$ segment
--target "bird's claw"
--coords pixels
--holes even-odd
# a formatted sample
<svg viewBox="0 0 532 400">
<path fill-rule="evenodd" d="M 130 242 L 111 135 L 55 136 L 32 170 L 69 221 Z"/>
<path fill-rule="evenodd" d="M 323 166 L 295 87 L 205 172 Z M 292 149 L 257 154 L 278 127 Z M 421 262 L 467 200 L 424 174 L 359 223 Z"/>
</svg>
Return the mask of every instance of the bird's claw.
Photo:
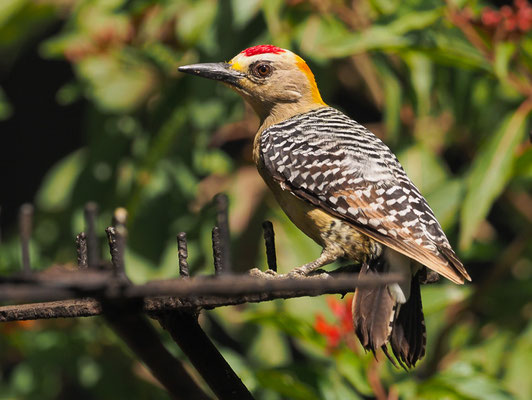
<svg viewBox="0 0 532 400">
<path fill-rule="evenodd" d="M 308 275 L 308 271 L 306 271 L 306 269 L 300 267 L 292 270 L 292 271 L 287 274 L 288 277 L 293 278 L 300 278 L 305 277 Z"/>
</svg>

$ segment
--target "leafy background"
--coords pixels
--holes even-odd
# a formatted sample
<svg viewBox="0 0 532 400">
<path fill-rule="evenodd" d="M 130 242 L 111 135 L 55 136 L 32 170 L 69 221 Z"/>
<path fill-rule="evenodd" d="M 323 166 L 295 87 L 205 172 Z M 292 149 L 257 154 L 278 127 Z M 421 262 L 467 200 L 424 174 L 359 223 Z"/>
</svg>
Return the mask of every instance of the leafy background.
<svg viewBox="0 0 532 400">
<path fill-rule="evenodd" d="M 73 236 L 83 229 L 83 204 L 92 200 L 100 205 L 100 231 L 108 225 L 114 207 L 124 206 L 129 210 L 128 274 L 136 282 L 176 275 L 175 234 L 180 231 L 188 232 L 190 261 L 194 274 L 211 273 L 210 231 L 215 221 L 211 197 L 222 190 L 229 195 L 234 269 L 241 271 L 266 264 L 259 223 L 270 218 L 276 230 L 280 269 L 285 272 L 318 256 L 319 248 L 289 223 L 263 185 L 250 160 L 250 145 L 258 121 L 236 94 L 213 82 L 182 76 L 175 71 L 180 64 L 228 60 L 241 50 L 254 44 L 271 43 L 292 49 L 309 61 L 325 100 L 367 126 L 391 147 L 429 202 L 474 279 L 462 288 L 444 281 L 422 288 L 428 332 L 427 356 L 413 372 L 405 373 L 364 353 L 349 333 L 338 328 L 345 320 L 340 299 L 309 298 L 205 311 L 200 321 L 257 399 L 532 399 L 532 301 L 532 148 L 528 139 L 532 101 L 532 11 L 527 1 L 504 2 L 417 0 L 302 1 L 294 0 L 160 0 L 1 0 L 0 5 L 0 128 L 2 233 L 0 249 L 0 272 L 5 275 L 19 269 L 20 259 L 16 224 L 17 206 L 28 200 L 36 205 L 36 218 L 31 250 L 34 267 L 73 263 Z M 0 398 L 61 399 L 168 398 L 163 390 L 99 318 L 0 324 Z"/>
</svg>

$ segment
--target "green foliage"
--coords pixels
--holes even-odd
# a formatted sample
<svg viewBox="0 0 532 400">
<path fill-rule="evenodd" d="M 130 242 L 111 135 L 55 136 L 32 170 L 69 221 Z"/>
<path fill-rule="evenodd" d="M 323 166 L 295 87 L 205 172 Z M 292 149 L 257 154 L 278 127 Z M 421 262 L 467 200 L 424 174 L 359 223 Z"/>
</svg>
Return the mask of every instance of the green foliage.
<svg viewBox="0 0 532 400">
<path fill-rule="evenodd" d="M 4 0 L 0 2 L 0 67 L 9 72 L 32 40 L 38 40 L 41 57 L 70 64 L 74 77 L 56 92 L 57 108 L 85 101 L 83 132 L 72 132 L 83 138 L 83 146 L 57 161 L 47 172 L 35 196 L 36 222 L 31 248 L 33 265 L 74 262 L 72 239 L 83 227 L 83 205 L 89 200 L 100 204 L 99 228 L 102 232 L 116 206 L 125 206 L 129 213 L 129 233 L 126 260 L 129 276 L 136 282 L 176 276 L 175 234 L 186 230 L 189 240 L 189 261 L 193 274 L 212 272 L 210 237 L 215 215 L 210 199 L 221 190 L 229 194 L 235 270 L 265 265 L 260 224 L 266 218 L 274 221 L 280 270 L 284 272 L 317 256 L 320 249 L 288 221 L 267 191 L 250 162 L 250 142 L 257 124 L 238 96 L 213 82 L 181 76 L 176 67 L 190 63 L 228 60 L 245 47 L 265 42 L 291 48 L 310 62 L 325 100 L 367 125 L 390 146 L 427 199 L 475 281 L 462 287 L 443 282 L 422 288 L 428 335 L 427 358 L 410 374 L 374 360 L 350 337 L 332 352 L 313 326 L 316 314 L 332 317 L 323 298 L 303 299 L 207 311 L 205 326 L 239 375 L 259 399 L 361 399 L 373 396 L 380 390 L 402 399 L 531 399 L 529 371 L 532 360 L 532 333 L 529 279 L 532 275 L 532 149 L 525 137 L 531 128 L 532 42 L 530 31 L 495 29 L 482 21 L 484 3 L 463 1 L 369 0 L 354 2 L 328 1 L 203 0 L 59 1 Z M 77 391 L 87 398 L 168 398 L 113 334 L 96 318 L 71 321 L 0 324 L 0 398 L 67 398 Z M 7 274 L 20 266 L 17 235 L 6 235 L 0 245 L 0 273 Z M 5 90 L 0 87 L 0 121 L 25 111 L 14 108 Z M 53 36 L 41 33 L 52 24 L 63 24 Z M 52 135 L 54 127 L 44 127 Z"/>
</svg>

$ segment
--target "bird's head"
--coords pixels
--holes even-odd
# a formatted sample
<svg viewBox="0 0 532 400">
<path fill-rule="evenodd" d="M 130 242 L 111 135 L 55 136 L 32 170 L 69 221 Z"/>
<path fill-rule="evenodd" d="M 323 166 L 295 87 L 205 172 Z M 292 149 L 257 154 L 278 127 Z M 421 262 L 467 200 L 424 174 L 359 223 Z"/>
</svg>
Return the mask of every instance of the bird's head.
<svg viewBox="0 0 532 400">
<path fill-rule="evenodd" d="M 304 60 L 293 52 L 271 45 L 260 45 L 242 51 L 227 63 L 210 63 L 196 64 L 179 67 L 179 71 L 223 82 L 235 90 L 251 105 L 262 120 L 269 117 L 275 120 L 281 120 L 296 114 L 308 111 L 312 109 L 325 106 L 318 89 L 312 72 Z"/>
</svg>

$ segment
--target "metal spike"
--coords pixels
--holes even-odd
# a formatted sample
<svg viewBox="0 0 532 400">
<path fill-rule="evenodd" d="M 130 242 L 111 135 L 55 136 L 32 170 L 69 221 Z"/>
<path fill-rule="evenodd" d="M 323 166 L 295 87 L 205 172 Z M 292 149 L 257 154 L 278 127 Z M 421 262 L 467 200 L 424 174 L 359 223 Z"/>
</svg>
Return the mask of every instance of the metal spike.
<svg viewBox="0 0 532 400">
<path fill-rule="evenodd" d="M 87 268 L 88 266 L 87 247 L 87 240 L 86 236 L 84 232 L 82 232 L 76 236 L 76 242 L 77 258 L 78 268 L 83 269 Z"/>
<path fill-rule="evenodd" d="M 114 268 L 113 269 L 115 276 L 120 277 L 125 277 L 124 259 L 124 255 L 125 241 L 123 236 L 119 233 L 115 227 L 109 227 L 105 230 L 107 235 L 111 257 L 111 261 Z"/>
<path fill-rule="evenodd" d="M 182 278 L 189 277 L 189 271 L 187 257 L 188 259 L 187 237 L 185 232 L 180 232 L 177 236 L 178 253 L 179 267 L 179 273 Z"/>
<path fill-rule="evenodd" d="M 231 273 L 231 252 L 230 233 L 228 217 L 228 209 L 229 201 L 227 195 L 220 193 L 215 196 L 214 200 L 217 214 L 216 218 L 217 222 L 216 224 L 219 229 L 219 240 L 221 255 L 220 253 L 221 270 L 225 273 Z"/>
<path fill-rule="evenodd" d="M 220 240 L 220 228 L 217 226 L 215 226 L 212 231 L 212 240 L 213 254 L 215 274 L 219 274 L 223 273 L 223 269 L 222 252 Z"/>
<path fill-rule="evenodd" d="M 34 209 L 32 205 L 28 203 L 21 205 L 19 212 L 19 228 L 21 241 L 22 261 L 22 272 L 28 275 L 31 271 L 29 248 L 32 230 L 33 217 Z"/>
<path fill-rule="evenodd" d="M 93 202 L 90 202 L 86 204 L 84 211 L 86 229 L 85 229 L 87 241 L 87 252 L 88 268 L 95 268 L 99 265 L 100 261 L 100 248 L 96 231 L 96 221 L 98 214 L 98 208 L 97 204 Z"/>
<path fill-rule="evenodd" d="M 275 237 L 273 228 L 273 224 L 269 221 L 264 221 L 262 225 L 263 229 L 267 258 L 268 268 L 273 271 L 277 272 L 277 265 L 275 243 Z"/>
</svg>

